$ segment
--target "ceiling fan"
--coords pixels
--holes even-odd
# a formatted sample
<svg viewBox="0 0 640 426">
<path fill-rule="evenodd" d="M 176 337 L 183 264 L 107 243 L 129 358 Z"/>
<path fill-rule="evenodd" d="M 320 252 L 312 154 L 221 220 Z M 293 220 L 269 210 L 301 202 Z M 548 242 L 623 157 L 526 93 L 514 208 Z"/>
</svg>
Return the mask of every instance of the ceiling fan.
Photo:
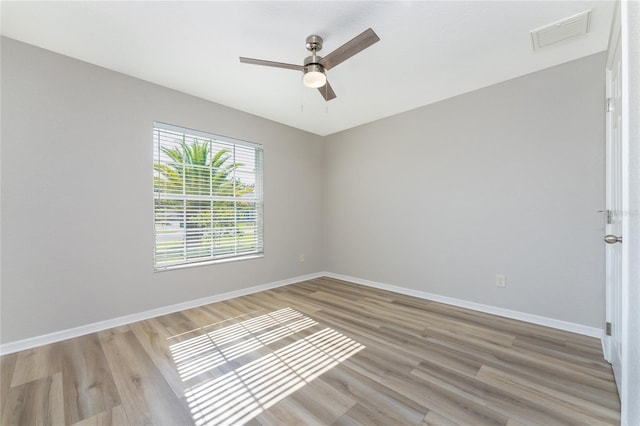
<svg viewBox="0 0 640 426">
<path fill-rule="evenodd" d="M 264 60 L 240 57 L 240 62 L 244 63 L 289 69 L 301 71 L 304 73 L 303 82 L 306 86 L 313 88 L 317 88 L 327 102 L 337 97 L 329 83 L 326 76 L 326 71 L 334 67 L 380 40 L 376 33 L 370 28 L 359 35 L 352 39 L 324 57 L 316 55 L 322 48 L 323 39 L 317 35 L 311 35 L 306 38 L 306 48 L 311 52 L 311 56 L 306 57 L 302 65 L 298 65 Z"/>
</svg>

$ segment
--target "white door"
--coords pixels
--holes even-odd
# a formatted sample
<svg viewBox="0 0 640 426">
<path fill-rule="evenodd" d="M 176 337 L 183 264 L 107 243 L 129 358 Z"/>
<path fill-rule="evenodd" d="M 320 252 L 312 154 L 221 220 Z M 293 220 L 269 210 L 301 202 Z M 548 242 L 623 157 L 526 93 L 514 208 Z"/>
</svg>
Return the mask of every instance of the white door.
<svg viewBox="0 0 640 426">
<path fill-rule="evenodd" d="M 625 218 L 624 209 L 626 202 L 623 188 L 625 177 L 623 161 L 622 130 L 622 88 L 621 35 L 618 26 L 617 35 L 614 30 L 609 48 L 607 66 L 607 99 L 606 184 L 606 234 L 604 238 L 606 243 L 606 312 L 607 328 L 611 334 L 605 338 L 605 347 L 607 360 L 612 364 L 619 394 L 621 395 L 622 383 L 622 288 L 623 274 L 626 260 L 622 249 L 623 239 L 622 232 Z"/>
</svg>

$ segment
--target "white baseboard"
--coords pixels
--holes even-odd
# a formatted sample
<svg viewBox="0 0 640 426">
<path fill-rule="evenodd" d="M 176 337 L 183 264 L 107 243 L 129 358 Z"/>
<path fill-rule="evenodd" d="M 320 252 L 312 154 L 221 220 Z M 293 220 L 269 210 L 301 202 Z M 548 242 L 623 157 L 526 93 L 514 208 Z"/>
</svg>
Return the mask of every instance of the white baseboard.
<svg viewBox="0 0 640 426">
<path fill-rule="evenodd" d="M 375 288 L 386 290 L 419 298 L 443 303 L 540 325 L 602 339 L 604 334 L 602 329 L 582 325 L 487 305 L 397 286 L 334 273 L 328 272 L 321 272 L 254 286 L 235 291 L 210 296 L 194 300 L 111 319 L 35 337 L 0 345 L 0 355 L 12 353 L 120 326 L 196 307 L 287 285 L 325 276 Z"/>
<path fill-rule="evenodd" d="M 383 283 L 358 278 L 324 271 L 321 275 L 362 285 L 394 292 L 415 297 L 438 302 L 504 317 L 571 332 L 596 338 L 602 339 L 603 333 L 602 329 L 535 315 L 477 303 L 464 300 L 411 289 Z"/>
<path fill-rule="evenodd" d="M 215 295 L 154 309 L 139 313 L 118 317 L 52 333 L 22 340 L 7 343 L 0 345 L 0 355 L 8 354 L 77 337 L 88 334 L 168 314 L 246 295 L 324 276 L 324 273 L 316 273 L 250 287 L 243 289 Z"/>
</svg>

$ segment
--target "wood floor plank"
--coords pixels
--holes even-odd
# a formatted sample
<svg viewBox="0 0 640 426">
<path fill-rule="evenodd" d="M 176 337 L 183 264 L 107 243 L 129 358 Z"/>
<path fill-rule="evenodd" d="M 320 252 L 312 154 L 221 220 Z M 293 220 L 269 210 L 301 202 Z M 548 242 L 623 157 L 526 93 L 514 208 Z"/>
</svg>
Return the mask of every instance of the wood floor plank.
<svg viewBox="0 0 640 426">
<path fill-rule="evenodd" d="M 73 424 L 73 426 L 130 426 L 129 422 L 123 407 L 118 405 L 109 410 L 100 413 L 96 415 Z"/>
<path fill-rule="evenodd" d="M 174 335 L 165 326 L 155 319 L 151 319 L 135 323 L 130 325 L 130 328 L 154 364 L 170 386 L 178 398 L 182 398 L 187 385 L 181 378 L 169 346 L 169 339 Z"/>
<path fill-rule="evenodd" d="M 0 410 L 2 410 L 2 405 L 5 400 L 11 384 L 18 356 L 18 353 L 12 353 L 0 357 Z"/>
<path fill-rule="evenodd" d="M 323 380 L 342 393 L 348 394 L 362 408 L 355 411 L 361 415 L 363 411 L 377 413 L 380 419 L 386 419 L 391 412 L 393 421 L 386 424 L 393 424 L 414 425 L 419 423 L 428 411 L 424 406 L 384 386 L 380 382 L 365 374 L 361 374 L 344 363 L 322 376 Z M 353 412 L 348 418 L 355 414 Z"/>
<path fill-rule="evenodd" d="M 114 383 L 97 335 L 93 334 L 64 341 L 54 345 L 54 355 L 58 360 L 62 372 L 64 396 L 66 423 L 71 424 L 86 419 L 120 404 L 120 399 Z"/>
<path fill-rule="evenodd" d="M 432 364 L 426 359 L 411 373 L 414 375 L 461 396 L 467 399 L 488 407 L 516 421 L 523 421 L 530 424 L 551 425 L 558 426 L 572 424 L 570 416 L 559 415 L 553 412 L 549 413 L 544 407 L 533 403 L 527 398 L 504 389 L 490 385 L 473 377 L 460 373 L 454 369 L 443 368 L 438 365 Z"/>
<path fill-rule="evenodd" d="M 325 383 L 321 378 L 317 378 L 312 381 L 291 395 L 291 399 L 296 401 L 310 411 L 314 417 L 321 420 L 322 424 L 331 424 L 346 413 L 349 409 L 355 405 L 356 401 L 347 393 L 339 391 Z"/>
<path fill-rule="evenodd" d="M 275 425 L 476 425 L 493 424 L 510 426 L 620 424 L 620 404 L 610 365 L 603 359 L 600 341 L 592 338 L 329 278 L 318 278 L 174 313 L 0 358 L 0 420 L 3 425 L 71 424 L 76 426 L 105 425 Z"/>
<path fill-rule="evenodd" d="M 176 398 L 174 393 L 150 359 L 133 333 L 129 332 L 120 334 L 99 334 L 100 341 L 119 393 L 128 419 L 133 424 L 192 424 L 192 419 L 185 402 Z"/>
<path fill-rule="evenodd" d="M 27 382 L 11 388 L 7 395 L 7 399 L 3 404 L 4 408 L 1 415 L 0 424 L 5 425 L 27 425 L 31 426 L 60 425 L 65 425 L 62 373 L 56 373 L 51 376 Z"/>
<path fill-rule="evenodd" d="M 292 292 L 286 294 L 279 292 L 275 292 L 275 298 L 278 302 L 273 306 L 281 306 L 280 303 L 304 313 L 308 314 L 312 314 L 317 311 L 321 309 L 322 307 L 315 303 L 310 301 L 306 296 L 302 296 L 301 294 Z"/>
<path fill-rule="evenodd" d="M 380 378 L 390 373 L 401 374 L 408 374 L 419 364 L 420 359 L 414 356 L 408 355 L 399 351 L 395 351 L 393 346 L 379 345 L 367 345 L 367 339 L 357 336 L 357 334 L 348 334 L 353 338 L 360 343 L 365 345 L 365 349 L 352 358 L 344 362 L 344 364 L 355 370 L 372 377 Z"/>
<path fill-rule="evenodd" d="M 46 378 L 60 371 L 59 366 L 53 353 L 54 345 L 47 345 L 23 351 L 19 353 L 16 362 L 15 370 L 11 382 L 11 387 L 18 386 L 36 380 Z"/>
<path fill-rule="evenodd" d="M 477 339 L 458 336 L 442 330 L 430 329 L 425 332 L 424 336 L 427 342 L 431 342 L 455 349 L 461 352 L 474 352 L 478 357 L 491 362 L 501 362 L 519 366 L 526 370 L 534 371 L 539 370 L 552 372 L 557 375 L 572 380 L 579 378 L 583 383 L 596 387 L 611 389 L 611 371 L 607 372 L 600 369 L 592 368 L 560 358 L 538 353 L 515 347 L 508 348 Z"/>
<path fill-rule="evenodd" d="M 196 308 L 186 310 L 181 312 L 188 321 L 192 325 L 191 329 L 199 327 L 206 327 L 229 319 L 226 315 L 222 315 L 214 310 L 215 303 L 210 305 L 207 305 Z"/>
<path fill-rule="evenodd" d="M 449 350 L 439 345 L 434 344 L 430 344 L 425 347 L 425 354 L 421 362 L 417 367 L 424 366 L 426 364 L 433 368 L 444 370 L 449 370 L 454 371 L 460 375 L 473 378 L 483 365 L 482 361 L 466 353 Z"/>
<path fill-rule="evenodd" d="M 458 426 L 458 423 L 455 422 L 437 413 L 432 411 L 427 414 L 424 419 L 420 426 Z"/>
<path fill-rule="evenodd" d="M 300 311 L 299 306 L 302 304 L 304 312 L 310 313 L 318 309 L 300 302 L 298 298 L 286 297 L 289 295 L 273 290 L 269 290 L 261 293 L 243 296 L 257 306 L 259 306 L 262 310 L 269 311 L 280 308 L 286 308 L 288 307 Z"/>
<path fill-rule="evenodd" d="M 482 367 L 476 376 L 479 380 L 501 386 L 502 388 L 509 389 L 515 393 L 520 394 L 544 407 L 550 411 L 555 411 L 563 414 L 569 412 L 571 416 L 575 418 L 577 422 L 585 424 L 590 422 L 609 423 L 618 419 L 619 414 L 615 411 L 598 404 L 594 404 L 575 397 L 529 381 L 513 374 L 507 373 L 491 367 Z"/>
<path fill-rule="evenodd" d="M 316 284 L 316 291 L 323 291 L 337 296 L 335 297 L 356 300 L 362 300 L 365 294 L 370 299 L 382 301 L 390 301 L 396 298 L 403 298 L 403 295 L 396 294 L 392 294 L 386 291 L 373 288 L 370 288 L 350 283 L 348 287 L 344 286 L 344 281 L 324 277 L 312 280 L 311 282 Z"/>
<path fill-rule="evenodd" d="M 471 362 L 478 366 L 486 365 L 512 373 L 533 382 L 543 384 L 564 393 L 575 395 L 587 401 L 598 401 L 612 409 L 619 411 L 620 405 L 615 384 L 612 380 L 606 381 L 592 377 L 586 374 L 562 370 L 559 374 L 558 369 L 535 365 L 531 365 L 519 358 L 506 359 L 502 356 L 493 354 L 488 351 L 475 349 L 463 344 L 439 340 L 428 343 L 434 345 L 425 350 L 425 358 L 432 360 L 433 351 L 440 352 L 462 362 Z M 442 363 L 440 367 L 446 367 L 446 363 Z"/>
<path fill-rule="evenodd" d="M 434 411 L 460 424 L 495 425 L 507 425 L 508 417 L 496 411 L 485 406 L 480 401 L 470 400 L 455 392 L 422 379 L 414 375 L 402 376 L 390 374 L 381 379 L 381 383 L 386 386 L 423 405 L 430 411 Z"/>
<path fill-rule="evenodd" d="M 320 426 L 327 425 L 318 418 L 304 406 L 295 400 L 287 398 L 280 401 L 276 404 L 258 415 L 256 418 L 263 426 L 280 426 L 284 425 L 299 426 Z"/>
<path fill-rule="evenodd" d="M 387 426 L 389 425 L 398 424 L 397 420 L 377 411 L 371 409 L 361 404 L 357 403 L 333 423 L 335 426 L 349 426 L 372 425 Z"/>
<path fill-rule="evenodd" d="M 518 337 L 514 341 L 513 346 L 522 348 L 532 352 L 549 355 L 555 357 L 568 360 L 573 363 L 586 365 L 590 368 L 597 369 L 602 369 L 605 375 L 608 370 L 608 365 L 601 355 L 601 349 L 599 354 L 596 355 L 595 351 L 591 351 L 582 347 L 577 347 L 574 345 L 566 342 L 561 345 L 553 345 L 546 343 L 541 343 L 537 338 L 536 340 Z"/>
</svg>

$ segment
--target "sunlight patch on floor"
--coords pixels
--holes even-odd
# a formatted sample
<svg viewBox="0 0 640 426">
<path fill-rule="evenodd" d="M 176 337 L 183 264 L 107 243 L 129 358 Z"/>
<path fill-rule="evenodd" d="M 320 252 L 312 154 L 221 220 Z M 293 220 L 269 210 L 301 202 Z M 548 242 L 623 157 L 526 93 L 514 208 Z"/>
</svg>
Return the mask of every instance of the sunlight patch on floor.
<svg viewBox="0 0 640 426">
<path fill-rule="evenodd" d="M 283 309 L 230 325 L 221 329 L 204 334 L 170 346 L 170 350 L 175 361 L 181 378 L 185 381 L 211 370 L 227 362 L 240 357 L 257 349 L 317 324 L 317 322 L 290 308 Z"/>
<path fill-rule="evenodd" d="M 210 425 L 241 424 L 249 420 L 361 350 L 364 346 L 330 328 L 326 328 L 304 337 L 300 337 L 293 342 L 219 376 L 189 388 L 184 394 L 197 426 Z M 173 345 L 170 347 L 182 379 L 185 381 L 256 350 L 318 324 L 310 318 L 290 308 L 286 308 L 222 328 Z"/>
</svg>

